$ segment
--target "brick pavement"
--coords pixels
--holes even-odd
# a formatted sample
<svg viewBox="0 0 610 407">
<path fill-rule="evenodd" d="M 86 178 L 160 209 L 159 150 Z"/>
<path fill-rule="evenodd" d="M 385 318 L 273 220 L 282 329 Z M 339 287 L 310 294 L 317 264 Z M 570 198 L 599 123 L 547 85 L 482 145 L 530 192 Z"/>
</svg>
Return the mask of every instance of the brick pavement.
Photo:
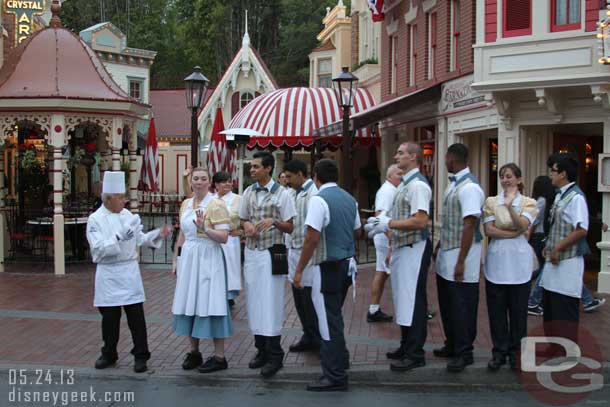
<svg viewBox="0 0 610 407">
<path fill-rule="evenodd" d="M 98 356 L 101 343 L 100 317 L 97 311 L 92 305 L 94 274 L 92 265 L 82 265 L 60 277 L 45 273 L 35 273 L 31 269 L 0 274 L 0 365 L 12 363 L 90 367 Z M 345 329 L 353 367 L 389 364 L 384 353 L 398 345 L 399 330 L 394 323 L 372 324 L 365 322 L 369 299 L 369 289 L 374 273 L 372 266 L 362 266 L 359 274 L 356 301 L 352 303 L 350 290 L 344 309 Z M 169 272 L 148 267 L 142 272 L 147 298 L 145 305 L 148 325 L 149 343 L 152 356 L 149 364 L 152 368 L 173 370 L 178 369 L 188 346 L 187 338 L 175 336 L 171 328 L 171 305 L 174 287 L 174 279 Z M 241 294 L 232 312 L 235 334 L 226 342 L 226 353 L 231 368 L 244 368 L 254 353 L 253 338 L 248 329 L 244 294 Z M 600 342 L 606 362 L 610 357 L 610 305 L 606 305 L 594 314 L 582 314 L 581 321 Z M 485 362 L 489 356 L 490 342 L 484 288 L 481 283 L 481 299 L 479 309 L 478 334 L 475 346 L 475 357 Z M 282 344 L 285 350 L 300 337 L 299 321 L 287 286 L 285 307 L 286 315 Z M 123 320 L 119 348 L 119 367 L 131 367 L 132 359 L 130 354 L 131 340 L 125 320 Z M 429 324 L 427 347 L 429 362 L 436 360 L 429 350 L 443 342 L 443 331 L 438 314 Z M 287 352 L 284 363 L 288 367 L 317 366 L 320 362 L 316 354 L 297 354 Z M 437 309 L 435 280 L 431 272 L 428 282 L 428 297 L 431 310 Z M 393 314 L 389 281 L 380 306 Z M 211 341 L 202 341 L 201 349 L 204 355 L 212 351 Z M 529 317 L 530 328 L 541 323 L 541 318 Z M 21 270 L 14 266 L 8 270 Z"/>
</svg>

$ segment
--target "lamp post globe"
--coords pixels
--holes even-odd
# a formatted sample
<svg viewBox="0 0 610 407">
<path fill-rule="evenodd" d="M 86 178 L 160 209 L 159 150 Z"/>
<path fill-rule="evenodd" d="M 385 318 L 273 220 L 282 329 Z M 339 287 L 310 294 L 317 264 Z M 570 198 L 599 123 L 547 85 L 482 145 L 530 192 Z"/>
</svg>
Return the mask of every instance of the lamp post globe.
<svg viewBox="0 0 610 407">
<path fill-rule="evenodd" d="M 338 105 L 342 108 L 343 116 L 342 145 L 341 165 L 342 171 L 343 187 L 347 192 L 352 193 L 352 181 L 353 177 L 351 176 L 352 168 L 350 159 L 352 144 L 352 134 L 349 127 L 350 110 L 352 103 L 354 87 L 358 80 L 358 78 L 349 72 L 348 67 L 342 67 L 342 72 L 336 77 L 332 79 L 333 86 L 337 97 Z"/>
<path fill-rule="evenodd" d="M 198 166 L 198 143 L 199 135 L 197 127 L 197 113 L 201 106 L 210 81 L 201 73 L 201 68 L 197 65 L 191 74 L 184 79 L 185 85 L 186 107 L 191 110 L 191 164 L 194 168 Z"/>
</svg>

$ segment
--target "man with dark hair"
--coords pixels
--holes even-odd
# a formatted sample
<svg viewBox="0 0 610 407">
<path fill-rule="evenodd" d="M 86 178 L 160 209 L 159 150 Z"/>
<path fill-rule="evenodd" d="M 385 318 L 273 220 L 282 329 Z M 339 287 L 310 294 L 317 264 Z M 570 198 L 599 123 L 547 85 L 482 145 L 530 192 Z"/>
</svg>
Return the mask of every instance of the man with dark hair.
<svg viewBox="0 0 610 407">
<path fill-rule="evenodd" d="M 246 238 L 246 247 L 244 253 L 244 276 L 247 299 L 248 321 L 255 338 L 256 355 L 248 365 L 253 369 L 261 368 L 261 376 L 271 377 L 282 367 L 284 354 L 281 344 L 281 333 L 284 317 L 284 298 L 285 276 L 287 269 L 286 248 L 284 244 L 284 233 L 291 233 L 293 229 L 293 219 L 296 214 L 294 203 L 287 190 L 272 179 L 271 175 L 275 163 L 272 154 L 265 152 L 256 152 L 251 162 L 250 175 L 256 182 L 246 189 L 240 204 L 239 214 Z"/>
<path fill-rule="evenodd" d="M 578 164 L 576 160 L 567 154 L 553 154 L 547 162 L 553 186 L 559 189 L 551 210 L 550 232 L 547 238 L 544 254 L 546 258 L 540 284 L 543 289 L 543 301 L 545 328 L 553 328 L 552 324 L 546 324 L 557 321 L 568 321 L 572 324 L 565 324 L 564 334 L 553 332 L 547 332 L 548 335 L 559 336 L 567 336 L 574 341 L 577 336 L 577 325 L 579 321 L 579 305 L 583 284 L 584 262 L 583 255 L 591 253 L 586 240 L 589 223 L 588 209 L 586 199 L 581 189 L 575 183 L 578 171 Z"/>
<path fill-rule="evenodd" d="M 443 328 L 446 336 L 445 346 L 434 350 L 434 356 L 451 358 L 447 365 L 447 371 L 460 372 L 468 365 L 473 364 L 473 343 L 476 337 L 477 315 L 479 296 L 479 281 L 481 258 L 481 243 L 482 237 L 479 225 L 484 199 L 484 194 L 477 180 L 467 167 L 468 150 L 464 144 L 454 144 L 449 147 L 445 157 L 445 164 L 449 174 L 449 184 L 444 195 L 442 211 L 442 225 L 439 245 L 436 250 L 438 254 L 437 264 L 437 288 Z"/>
<path fill-rule="evenodd" d="M 294 220 L 294 227 L 288 243 L 289 251 L 289 282 L 293 282 L 297 264 L 301 255 L 307 227 L 305 223 L 309 201 L 318 191 L 313 180 L 307 177 L 307 164 L 300 160 L 292 160 L 285 165 L 284 170 L 288 185 L 292 186 L 291 195 L 295 201 L 296 213 Z M 317 318 L 312 297 L 313 275 L 319 271 L 319 266 L 313 266 L 310 262 L 304 270 L 302 280 L 303 289 L 298 289 L 292 285 L 293 296 L 296 310 L 303 329 L 303 335 L 299 341 L 288 348 L 292 352 L 300 352 L 319 349 L 321 342 Z"/>
<path fill-rule="evenodd" d="M 334 160 L 322 159 L 314 167 L 314 180 L 319 190 L 318 194 L 310 199 L 306 220 L 307 230 L 301 256 L 297 265 L 293 283 L 296 288 L 301 288 L 304 270 L 313 258 L 312 264 L 319 265 L 319 271 L 314 277 L 312 292 L 316 294 L 321 293 L 323 297 L 322 304 L 314 300 L 322 340 L 321 353 L 321 362 L 323 375 L 318 381 L 306 387 L 310 391 L 347 391 L 348 380 L 345 370 L 349 363 L 349 354 L 345 344 L 342 308 L 351 280 L 349 275 L 350 259 L 355 253 L 355 244 L 354 231 L 359 230 L 361 226 L 355 199 L 336 184 L 338 177 L 338 170 Z"/>
</svg>

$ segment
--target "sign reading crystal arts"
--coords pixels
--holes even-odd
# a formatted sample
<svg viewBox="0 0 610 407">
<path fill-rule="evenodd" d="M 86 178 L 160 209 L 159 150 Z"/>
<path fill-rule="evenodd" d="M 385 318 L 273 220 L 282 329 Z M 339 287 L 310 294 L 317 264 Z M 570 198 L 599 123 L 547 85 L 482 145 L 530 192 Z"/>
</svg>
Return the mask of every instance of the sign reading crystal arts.
<svg viewBox="0 0 610 407">
<path fill-rule="evenodd" d="M 485 104 L 484 96 L 474 91 L 471 86 L 474 81 L 473 75 L 469 75 L 452 81 L 447 82 L 442 85 L 441 106 L 441 113 L 450 113 L 456 111 L 479 106 Z"/>
<path fill-rule="evenodd" d="M 20 44 L 32 34 L 34 30 L 34 16 L 41 15 L 44 13 L 46 6 L 46 1 L 44 0 L 35 1 L 13 0 L 4 0 L 4 7 L 6 12 L 15 15 L 15 36 L 14 40 L 16 45 Z"/>
</svg>

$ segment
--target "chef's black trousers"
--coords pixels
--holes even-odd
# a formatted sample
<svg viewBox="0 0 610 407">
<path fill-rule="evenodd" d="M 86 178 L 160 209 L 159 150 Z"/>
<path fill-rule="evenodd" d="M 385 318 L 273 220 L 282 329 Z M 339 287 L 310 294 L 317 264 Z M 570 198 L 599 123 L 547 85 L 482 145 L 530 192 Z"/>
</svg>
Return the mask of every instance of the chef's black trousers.
<svg viewBox="0 0 610 407">
<path fill-rule="evenodd" d="M 130 353 L 138 360 L 147 360 L 151 357 L 148 349 L 146 324 L 143 306 L 143 303 L 139 303 L 121 306 L 97 307 L 102 316 L 102 334 L 104 345 L 101 350 L 103 356 L 109 360 L 114 361 L 118 359 L 117 346 L 119 340 L 121 313 L 121 308 L 124 309 L 134 345 Z"/>
</svg>

